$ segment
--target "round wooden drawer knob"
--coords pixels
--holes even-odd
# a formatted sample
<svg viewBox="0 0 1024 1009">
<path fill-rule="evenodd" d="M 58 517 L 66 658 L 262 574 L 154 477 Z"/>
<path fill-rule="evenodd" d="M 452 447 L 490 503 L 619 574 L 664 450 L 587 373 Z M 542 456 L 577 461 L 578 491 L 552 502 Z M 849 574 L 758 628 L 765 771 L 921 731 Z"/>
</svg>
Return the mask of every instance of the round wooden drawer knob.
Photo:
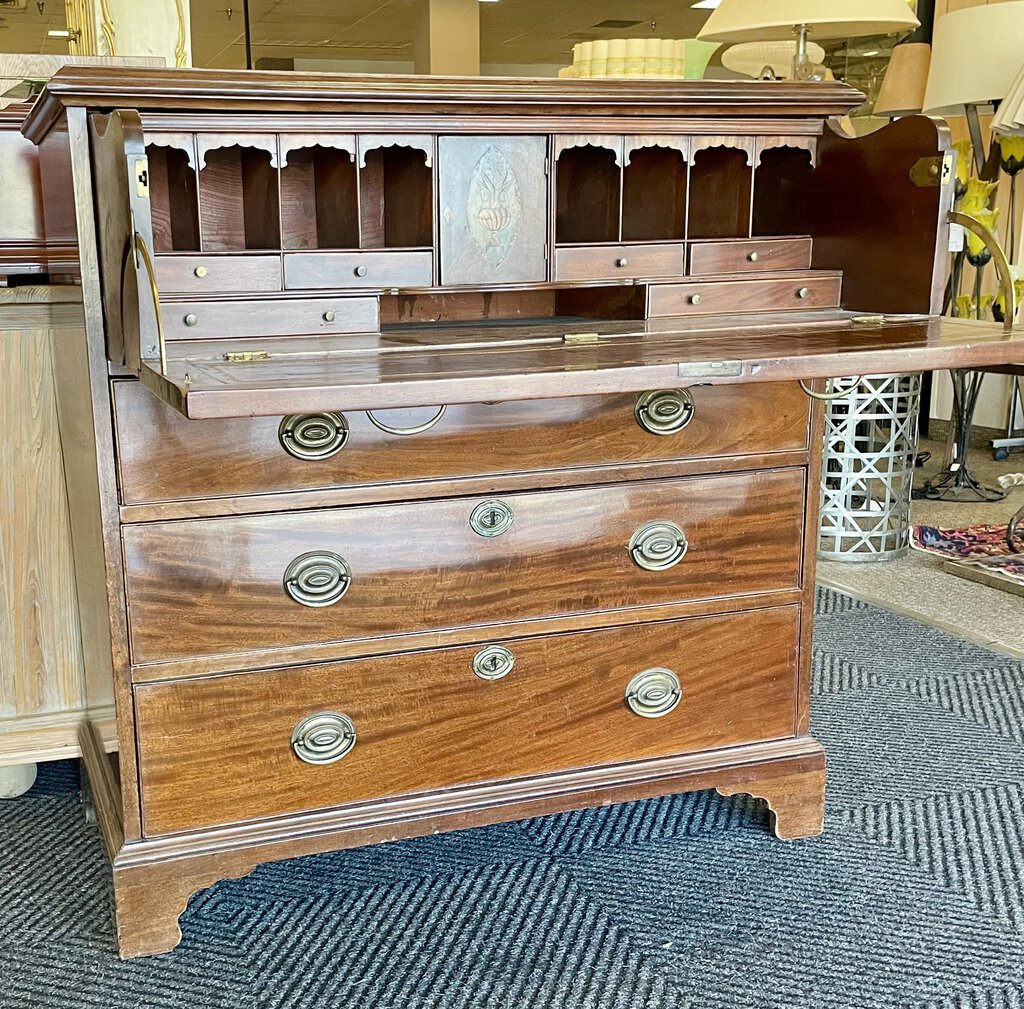
<svg viewBox="0 0 1024 1009">
<path fill-rule="evenodd" d="M 754 263 L 758 262 L 760 257 L 758 252 L 755 251 L 748 254 L 747 258 L 749 262 Z"/>
<path fill-rule="evenodd" d="M 627 267 L 629 262 L 627 258 L 620 258 L 616 260 L 615 265 L 620 268 L 624 268 Z"/>
<path fill-rule="evenodd" d="M 689 297 L 689 303 L 695 306 L 699 306 L 702 302 L 702 296 L 699 294 L 694 294 Z"/>
<path fill-rule="evenodd" d="M 805 300 L 809 298 L 811 293 L 810 288 L 804 287 L 798 290 L 797 294 L 800 299 Z"/>
<path fill-rule="evenodd" d="M 204 278 L 208 275 L 208 271 L 207 267 L 203 266 L 197 266 L 194 270 L 194 275 L 198 278 Z"/>
</svg>

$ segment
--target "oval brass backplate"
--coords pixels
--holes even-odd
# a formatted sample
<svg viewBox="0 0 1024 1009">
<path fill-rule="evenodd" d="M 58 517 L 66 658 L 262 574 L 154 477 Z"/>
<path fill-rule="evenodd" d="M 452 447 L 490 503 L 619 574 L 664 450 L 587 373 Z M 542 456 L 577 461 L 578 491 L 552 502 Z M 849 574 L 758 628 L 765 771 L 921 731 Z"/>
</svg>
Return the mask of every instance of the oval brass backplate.
<svg viewBox="0 0 1024 1009">
<path fill-rule="evenodd" d="M 648 391 L 639 397 L 634 412 L 638 424 L 649 433 L 661 436 L 673 435 L 683 430 L 692 420 L 695 410 L 693 398 L 689 391 L 682 389 Z"/>
<path fill-rule="evenodd" d="M 278 430 L 279 441 L 286 452 L 298 459 L 312 461 L 330 458 L 344 448 L 349 436 L 348 423 L 343 415 L 336 413 L 317 413 L 311 414 L 289 415 L 283 418 Z"/>
<path fill-rule="evenodd" d="M 336 762 L 351 752 L 357 741 L 355 725 L 350 717 L 342 713 L 330 711 L 322 711 L 305 717 L 296 725 L 291 738 L 292 749 L 299 759 L 309 764 L 322 765 Z"/>
<path fill-rule="evenodd" d="M 668 669 L 659 667 L 645 670 L 635 675 L 626 687 L 625 700 L 627 705 L 633 713 L 645 718 L 658 718 L 668 714 L 676 708 L 682 696 L 682 687 L 676 674 Z"/>
<path fill-rule="evenodd" d="M 688 549 L 688 542 L 684 531 L 675 523 L 668 521 L 653 521 L 641 526 L 634 534 L 630 541 L 628 548 L 633 561 L 637 566 L 650 571 L 662 571 L 673 567 L 682 560 Z"/>
<path fill-rule="evenodd" d="M 315 551 L 299 555 L 286 568 L 283 578 L 283 585 L 286 592 L 294 601 L 311 608 L 323 608 L 337 603 L 347 592 L 351 584 L 351 571 L 346 561 L 339 555 L 326 551 Z"/>
</svg>

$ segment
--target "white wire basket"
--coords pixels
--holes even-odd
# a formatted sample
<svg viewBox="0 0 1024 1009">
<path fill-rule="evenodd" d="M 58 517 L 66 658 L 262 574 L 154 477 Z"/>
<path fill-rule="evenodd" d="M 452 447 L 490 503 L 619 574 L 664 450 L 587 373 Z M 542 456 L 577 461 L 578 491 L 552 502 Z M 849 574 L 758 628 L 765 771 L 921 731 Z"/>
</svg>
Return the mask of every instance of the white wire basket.
<svg viewBox="0 0 1024 1009">
<path fill-rule="evenodd" d="M 826 559 L 865 562 L 889 560 L 903 555 L 910 550 L 910 507 L 918 440 L 918 416 L 920 407 L 921 375 L 900 374 L 831 379 L 827 394 L 846 393 L 826 403 L 819 534 L 819 556 Z"/>
</svg>

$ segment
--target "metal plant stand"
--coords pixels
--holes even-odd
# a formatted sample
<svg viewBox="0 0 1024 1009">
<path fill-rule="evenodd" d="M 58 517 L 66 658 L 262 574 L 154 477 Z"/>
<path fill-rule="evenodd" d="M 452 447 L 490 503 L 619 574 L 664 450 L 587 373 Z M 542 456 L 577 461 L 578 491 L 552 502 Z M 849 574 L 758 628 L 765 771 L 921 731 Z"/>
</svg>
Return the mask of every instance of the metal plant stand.
<svg viewBox="0 0 1024 1009">
<path fill-rule="evenodd" d="M 822 558 L 846 561 L 876 561 L 892 559 L 908 552 L 910 540 L 910 505 L 918 437 L 917 422 L 920 405 L 921 376 L 904 374 L 832 379 L 827 393 L 831 397 L 825 410 L 825 436 L 819 532 L 819 554 Z"/>
<path fill-rule="evenodd" d="M 932 500 L 993 502 L 1004 499 L 1007 493 L 999 488 L 987 487 L 975 478 L 968 467 L 968 450 L 974 415 L 985 374 L 980 371 L 950 370 L 953 392 L 952 430 L 947 448 L 947 467 L 925 483 L 916 496 Z"/>
</svg>

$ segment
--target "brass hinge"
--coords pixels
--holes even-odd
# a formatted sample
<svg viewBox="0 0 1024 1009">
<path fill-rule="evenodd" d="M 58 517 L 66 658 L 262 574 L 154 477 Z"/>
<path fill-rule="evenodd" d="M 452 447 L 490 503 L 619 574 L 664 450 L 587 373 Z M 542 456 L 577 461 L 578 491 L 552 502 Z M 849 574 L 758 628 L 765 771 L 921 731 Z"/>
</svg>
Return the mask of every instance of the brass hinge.
<svg viewBox="0 0 1024 1009">
<path fill-rule="evenodd" d="M 955 155 L 951 152 L 944 155 L 927 156 L 920 159 L 912 166 L 909 172 L 909 176 L 914 185 L 923 188 L 944 186 L 951 180 L 955 163 Z"/>
<path fill-rule="evenodd" d="M 134 163 L 135 181 L 137 195 L 141 198 L 149 198 L 150 194 L 149 183 L 148 158 L 137 158 Z"/>
<path fill-rule="evenodd" d="M 238 352 L 228 352 L 224 354 L 224 360 L 229 363 L 241 363 L 267 360 L 270 356 L 267 351 L 240 351 Z"/>
<path fill-rule="evenodd" d="M 563 336 L 563 342 L 570 345 L 579 344 L 591 344 L 598 343 L 601 339 L 600 333 L 570 333 Z"/>
</svg>

